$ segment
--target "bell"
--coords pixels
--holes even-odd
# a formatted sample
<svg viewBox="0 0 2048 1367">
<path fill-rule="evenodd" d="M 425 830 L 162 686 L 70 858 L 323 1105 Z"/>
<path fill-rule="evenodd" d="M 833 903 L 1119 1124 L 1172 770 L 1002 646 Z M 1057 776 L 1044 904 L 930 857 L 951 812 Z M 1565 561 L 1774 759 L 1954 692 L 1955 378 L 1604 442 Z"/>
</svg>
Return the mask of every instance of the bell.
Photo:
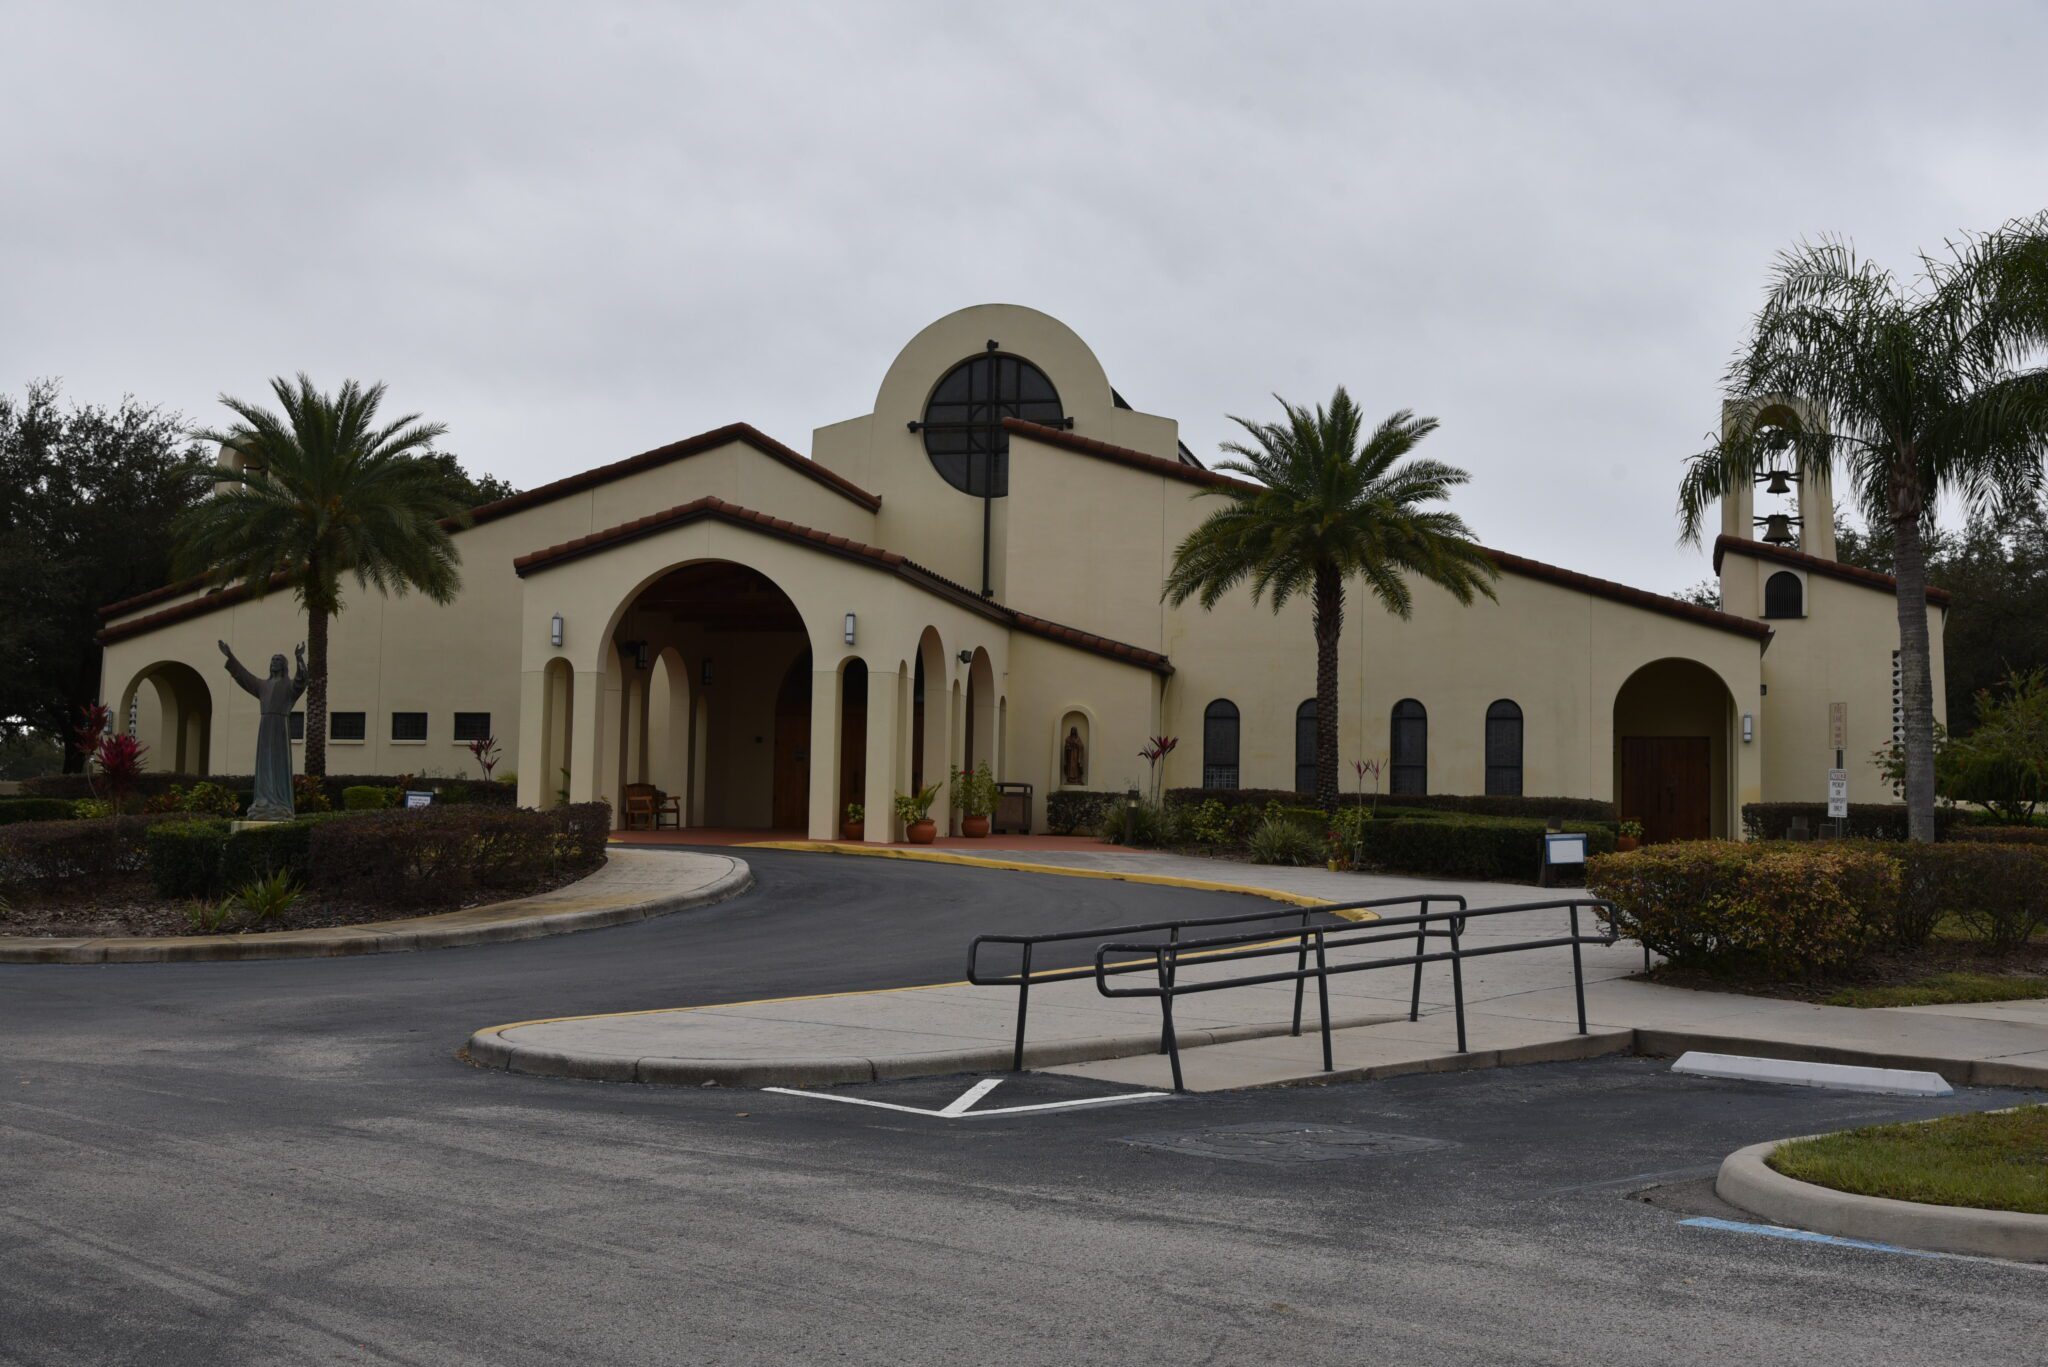
<svg viewBox="0 0 2048 1367">
<path fill-rule="evenodd" d="M 1767 472 L 1767 483 L 1764 490 L 1769 494 L 1785 495 L 1793 492 L 1791 485 L 1792 472 L 1784 470 L 1772 470 Z"/>
<path fill-rule="evenodd" d="M 1765 533 L 1762 539 L 1765 544 L 1787 546 L 1795 544 L 1796 538 L 1791 528 L 1791 515 L 1781 513 L 1768 515 L 1765 521 Z"/>
</svg>

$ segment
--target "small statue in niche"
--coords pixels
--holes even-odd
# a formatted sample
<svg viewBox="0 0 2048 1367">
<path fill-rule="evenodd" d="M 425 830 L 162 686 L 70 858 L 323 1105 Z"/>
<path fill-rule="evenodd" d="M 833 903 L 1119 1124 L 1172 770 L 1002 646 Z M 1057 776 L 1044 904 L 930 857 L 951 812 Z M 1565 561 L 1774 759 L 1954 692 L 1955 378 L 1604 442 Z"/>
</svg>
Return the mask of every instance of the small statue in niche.
<svg viewBox="0 0 2048 1367">
<path fill-rule="evenodd" d="M 1080 786 L 1086 783 L 1086 748 L 1078 734 L 1078 727 L 1070 727 L 1069 732 L 1063 743 L 1062 770 L 1062 782 L 1068 786 Z"/>
<path fill-rule="evenodd" d="M 226 660 L 226 669 L 237 684 L 258 700 L 261 711 L 254 761 L 254 790 L 247 818 L 254 821 L 286 821 L 294 817 L 294 802 L 289 714 L 307 686 L 304 646 L 296 647 L 297 675 L 287 676 L 285 655 L 273 654 L 267 678 L 258 679 L 237 660 L 227 642 L 219 641 L 218 645 Z"/>
</svg>

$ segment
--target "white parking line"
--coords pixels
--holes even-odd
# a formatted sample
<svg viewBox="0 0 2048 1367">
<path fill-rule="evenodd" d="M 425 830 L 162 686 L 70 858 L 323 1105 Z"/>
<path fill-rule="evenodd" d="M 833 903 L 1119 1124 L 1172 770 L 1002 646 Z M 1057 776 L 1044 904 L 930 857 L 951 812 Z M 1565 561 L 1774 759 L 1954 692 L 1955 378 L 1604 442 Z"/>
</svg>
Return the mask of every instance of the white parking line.
<svg viewBox="0 0 2048 1367">
<path fill-rule="evenodd" d="M 920 1115 L 943 1120 L 973 1119 L 1063 1109 L 1101 1106 L 1168 1098 L 1174 1094 L 1167 1092 L 1139 1092 L 976 1110 L 969 1109 L 1004 1080 L 993 1078 L 977 1082 L 959 1097 L 942 1108 L 932 1109 L 839 1094 L 778 1087 L 762 1088 L 767 1092 L 845 1103 Z"/>
</svg>

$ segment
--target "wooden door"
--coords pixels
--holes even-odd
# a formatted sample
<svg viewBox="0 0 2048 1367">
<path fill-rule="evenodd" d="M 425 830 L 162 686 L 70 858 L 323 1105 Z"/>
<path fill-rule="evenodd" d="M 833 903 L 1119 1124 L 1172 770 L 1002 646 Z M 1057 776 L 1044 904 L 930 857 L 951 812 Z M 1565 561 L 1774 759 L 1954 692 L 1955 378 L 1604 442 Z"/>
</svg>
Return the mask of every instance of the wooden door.
<svg viewBox="0 0 2048 1367">
<path fill-rule="evenodd" d="M 778 830 L 808 831 L 808 789 L 810 772 L 811 686 L 810 654 L 806 650 L 790 667 L 777 694 L 773 767 L 772 826 Z"/>
<path fill-rule="evenodd" d="M 1621 780 L 1618 804 L 1620 818 L 1642 823 L 1644 843 L 1681 839 L 1703 839 L 1711 836 L 1711 740 L 1706 737 L 1624 737 L 1621 741 Z"/>
</svg>

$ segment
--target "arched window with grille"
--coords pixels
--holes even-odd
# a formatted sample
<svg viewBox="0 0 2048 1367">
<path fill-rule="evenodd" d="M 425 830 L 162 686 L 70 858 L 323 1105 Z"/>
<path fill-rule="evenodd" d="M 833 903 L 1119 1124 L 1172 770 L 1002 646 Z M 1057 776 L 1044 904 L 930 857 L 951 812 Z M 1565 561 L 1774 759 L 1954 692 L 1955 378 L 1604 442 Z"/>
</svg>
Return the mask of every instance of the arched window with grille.
<svg viewBox="0 0 2048 1367">
<path fill-rule="evenodd" d="M 1316 790 L 1316 729 L 1317 709 L 1316 700 L 1312 698 L 1302 702 L 1297 709 L 1295 721 L 1295 791 L 1311 795 Z"/>
<path fill-rule="evenodd" d="M 1203 788 L 1234 789 L 1239 787 L 1239 710 L 1233 702 L 1219 698 L 1208 705 L 1204 714 L 1203 749 Z"/>
<path fill-rule="evenodd" d="M 1769 618 L 1798 618 L 1804 615 L 1803 593 L 1805 588 L 1798 575 L 1790 571 L 1781 570 L 1770 575 L 1765 584 L 1764 597 L 1764 617 Z"/>
<path fill-rule="evenodd" d="M 1427 793 L 1427 713 L 1422 704 L 1413 699 L 1403 699 L 1395 704 L 1391 714 L 1389 755 L 1390 759 L 1389 795 L 1421 795 Z"/>
<path fill-rule="evenodd" d="M 1485 723 L 1485 791 L 1486 795 L 1519 796 L 1523 790 L 1523 712 L 1514 701 L 1498 700 L 1487 708 Z"/>
</svg>

